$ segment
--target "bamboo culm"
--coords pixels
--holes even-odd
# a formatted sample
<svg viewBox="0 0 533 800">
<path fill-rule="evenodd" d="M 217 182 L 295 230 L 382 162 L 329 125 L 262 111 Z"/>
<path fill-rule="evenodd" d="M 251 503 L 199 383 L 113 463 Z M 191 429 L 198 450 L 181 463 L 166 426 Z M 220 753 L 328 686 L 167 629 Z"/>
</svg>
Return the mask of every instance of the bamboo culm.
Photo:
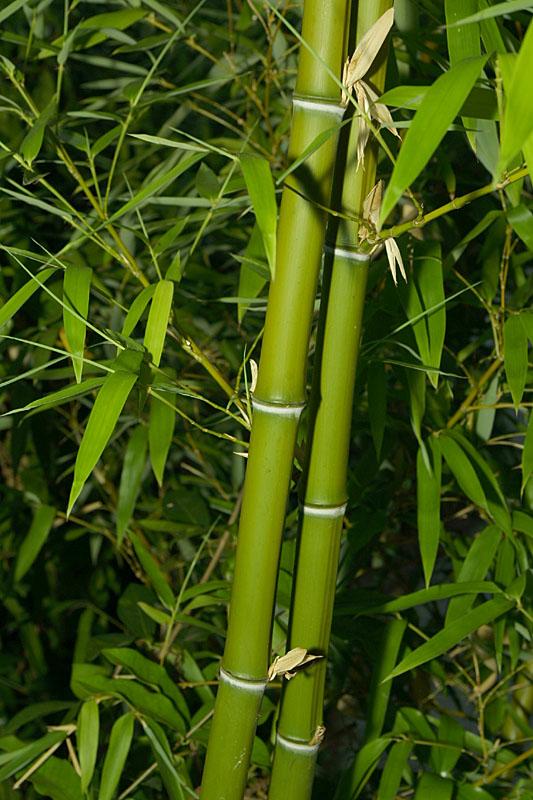
<svg viewBox="0 0 533 800">
<path fill-rule="evenodd" d="M 241 800 L 245 788 L 256 724 L 269 666 L 272 618 L 279 556 L 299 418 L 305 402 L 305 380 L 310 330 L 326 224 L 324 213 L 319 208 L 329 205 L 337 136 L 332 134 L 288 179 L 283 192 L 278 229 L 276 271 L 270 289 L 257 385 L 253 403 L 254 410 L 240 522 L 227 637 L 204 771 L 201 796 L 203 800 Z M 343 34 L 346 29 L 348 0 L 305 0 L 302 33 L 300 53 L 289 154 L 290 161 L 296 160 L 324 132 L 339 129 L 343 112 L 338 86 L 330 75 L 340 76 L 344 52 Z"/>
<path fill-rule="evenodd" d="M 324 284 L 321 303 L 317 352 L 315 358 L 311 404 L 311 419 L 300 537 L 290 624 L 290 637 L 287 650 L 298 646 L 326 657 L 329 643 L 340 540 L 346 501 L 346 480 L 354 389 L 369 261 L 368 252 L 358 243 L 359 223 L 343 219 L 330 229 L 324 256 Z M 284 686 L 269 796 L 270 800 L 308 800 L 311 796 L 317 752 L 324 732 L 322 721 L 327 662 L 324 657 L 298 673 Z M 342 167 L 344 174 L 341 207 L 353 220 L 362 218 L 364 200 L 375 181 L 377 150 L 375 142 L 370 141 L 365 150 L 363 167 L 357 170 L 357 145 L 361 122 L 356 116 L 351 126 L 346 159 Z M 357 40 L 361 39 L 367 31 L 391 6 L 390 0 L 365 0 L 359 3 L 357 23 Z M 383 89 L 385 75 L 385 56 L 381 52 L 368 79 L 379 92 Z"/>
</svg>

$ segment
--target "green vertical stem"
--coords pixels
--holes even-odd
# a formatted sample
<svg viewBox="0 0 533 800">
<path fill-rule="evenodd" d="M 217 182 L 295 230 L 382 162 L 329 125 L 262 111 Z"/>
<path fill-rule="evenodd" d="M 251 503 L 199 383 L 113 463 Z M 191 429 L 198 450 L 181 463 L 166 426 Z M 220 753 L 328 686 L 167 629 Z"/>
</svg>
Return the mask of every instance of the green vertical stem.
<svg viewBox="0 0 533 800">
<path fill-rule="evenodd" d="M 310 330 L 327 218 L 320 209 L 329 205 L 337 136 L 332 134 L 289 178 L 283 192 L 278 230 L 276 273 L 270 289 L 257 385 L 253 400 L 254 415 L 243 495 L 228 631 L 202 783 L 202 800 L 241 800 L 245 787 L 256 724 L 269 666 L 271 627 L 279 556 L 299 417 L 305 403 L 306 369 Z M 289 154 L 291 162 L 299 158 L 321 133 L 339 128 L 342 115 L 339 89 L 331 74 L 340 76 L 343 59 L 348 0 L 305 0 L 302 36 L 307 45 L 301 46 Z"/>
<path fill-rule="evenodd" d="M 308 459 L 296 575 L 293 596 L 288 650 L 299 646 L 315 654 L 327 656 L 335 591 L 339 547 L 346 502 L 346 481 L 354 388 L 365 298 L 369 256 L 358 242 L 359 222 L 343 219 L 329 235 L 324 255 L 324 282 L 313 381 Z M 323 735 L 322 719 L 327 661 L 324 657 L 298 672 L 284 687 L 269 796 L 270 800 L 305 800 L 311 796 L 316 755 Z M 356 152 L 360 121 L 355 119 L 351 127 L 345 163 L 341 207 L 352 219 L 361 220 L 364 199 L 375 183 L 377 152 L 376 143 L 371 141 L 365 150 L 364 167 L 356 169 Z M 359 4 L 357 22 L 357 41 L 392 4 L 390 0 L 367 0 Z M 386 63 L 382 52 L 367 80 L 379 91 L 383 89 Z"/>
</svg>

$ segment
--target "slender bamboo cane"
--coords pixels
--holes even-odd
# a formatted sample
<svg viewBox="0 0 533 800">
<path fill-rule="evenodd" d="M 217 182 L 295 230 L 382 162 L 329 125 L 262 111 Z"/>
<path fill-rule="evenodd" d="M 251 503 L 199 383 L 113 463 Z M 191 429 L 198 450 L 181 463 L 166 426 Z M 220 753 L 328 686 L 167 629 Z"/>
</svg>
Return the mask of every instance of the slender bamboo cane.
<svg viewBox="0 0 533 800">
<path fill-rule="evenodd" d="M 346 501 L 346 479 L 354 387 L 368 270 L 369 256 L 358 244 L 359 223 L 342 220 L 332 235 L 334 244 L 326 246 L 324 283 L 312 393 L 312 411 L 314 415 L 308 447 L 308 462 L 291 621 L 289 649 L 300 646 L 313 653 L 326 654 L 328 649 L 336 579 L 339 546 Z M 273 800 L 304 800 L 311 796 L 316 757 L 323 733 L 322 722 L 326 662 L 325 658 L 311 664 L 286 684 L 283 694 L 269 797 Z M 363 167 L 356 171 L 357 145 L 361 122 L 355 119 L 351 129 L 342 195 L 342 209 L 355 219 L 361 219 L 364 199 L 373 186 L 376 172 L 376 146 L 372 141 L 366 148 Z M 367 0 L 359 3 L 357 25 L 358 41 L 391 5 L 391 0 Z M 381 53 L 368 79 L 379 92 L 383 88 L 385 72 L 385 56 Z"/>
<path fill-rule="evenodd" d="M 325 231 L 325 215 L 315 204 L 329 205 L 337 136 L 331 136 L 290 177 L 283 192 L 278 232 L 276 273 L 270 290 L 257 386 L 253 400 L 254 415 L 243 496 L 229 624 L 202 785 L 202 800 L 240 800 L 244 791 L 255 729 L 269 664 L 271 628 L 279 556 L 299 418 L 305 402 L 305 380 L 309 335 Z M 289 157 L 293 161 L 300 157 L 319 135 L 339 125 L 343 110 L 339 104 L 339 90 L 330 73 L 340 76 L 344 47 L 348 0 L 305 0 L 302 33 L 303 45 L 300 52 Z"/>
</svg>

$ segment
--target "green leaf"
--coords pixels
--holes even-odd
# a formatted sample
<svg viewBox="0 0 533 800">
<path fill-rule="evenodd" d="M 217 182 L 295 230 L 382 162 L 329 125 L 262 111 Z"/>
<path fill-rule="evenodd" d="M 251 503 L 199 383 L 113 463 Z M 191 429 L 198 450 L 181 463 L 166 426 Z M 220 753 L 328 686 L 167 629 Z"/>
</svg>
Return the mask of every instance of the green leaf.
<svg viewBox="0 0 533 800">
<path fill-rule="evenodd" d="M 116 513 L 116 524 L 117 546 L 120 547 L 124 534 L 132 516 L 140 489 L 145 466 L 148 437 L 147 429 L 142 425 L 137 425 L 134 430 L 129 440 L 125 453 L 119 488 Z"/>
<path fill-rule="evenodd" d="M 424 773 L 419 781 L 415 795 L 413 800 L 428 800 L 429 797 L 432 800 L 451 800 L 454 790 L 455 785 L 453 781 L 430 773 Z"/>
<path fill-rule="evenodd" d="M 400 663 L 388 676 L 386 680 L 390 680 L 399 675 L 412 670 L 438 657 L 457 645 L 461 641 L 481 626 L 488 624 L 511 609 L 514 605 L 514 601 L 502 596 L 498 596 L 482 604 L 470 612 L 448 624 L 438 633 L 403 659 Z"/>
<path fill-rule="evenodd" d="M 475 537 L 462 564 L 457 577 L 458 584 L 480 581 L 484 579 L 493 561 L 502 536 L 496 525 L 489 525 Z M 446 625 L 464 615 L 473 606 L 474 597 L 463 596 L 452 600 L 448 607 L 445 621 Z"/>
<path fill-rule="evenodd" d="M 456 441 L 447 434 L 439 436 L 442 453 L 447 464 L 462 490 L 467 496 L 471 500 L 477 505 L 484 509 L 488 510 L 488 503 L 483 488 L 475 471 L 469 459 L 463 450 Z"/>
<path fill-rule="evenodd" d="M 474 23 L 488 19 L 504 15 L 508 15 L 523 10 L 529 10 L 533 7 L 531 0 L 506 0 L 506 2 L 495 4 L 477 13 L 464 17 L 453 24 L 456 26 Z"/>
<path fill-rule="evenodd" d="M 336 615 L 371 614 L 396 613 L 427 603 L 439 601 L 460 595 L 476 595 L 480 593 L 502 593 L 496 584 L 486 581 L 473 581 L 468 583 L 462 583 L 440 584 L 432 586 L 427 589 L 420 590 L 389 601 L 376 603 L 372 605 L 350 602 L 343 604 L 337 603 Z"/>
<path fill-rule="evenodd" d="M 479 25 L 473 24 L 466 26 L 459 24 L 453 25 L 466 14 L 470 17 L 478 8 L 477 0 L 445 0 L 445 13 L 446 17 L 448 49 L 450 57 L 450 64 L 454 65 L 464 59 L 480 55 L 480 38 Z"/>
<path fill-rule="evenodd" d="M 143 289 L 134 299 L 128 311 L 123 325 L 122 334 L 125 337 L 129 337 L 133 331 L 153 296 L 156 290 L 156 284 L 151 284 Z"/>
<path fill-rule="evenodd" d="M 371 432 L 374 446 L 376 453 L 376 457 L 379 462 L 386 421 L 387 387 L 387 381 L 384 366 L 382 362 L 372 362 L 369 366 L 367 380 L 368 402 L 368 410 Z"/>
<path fill-rule="evenodd" d="M 39 398 L 18 409 L 13 409 L 5 415 L 35 410 L 43 410 L 55 407 L 85 394 L 101 386 L 104 381 L 103 377 L 101 378 L 94 378 L 83 381 L 79 384 L 74 384 L 65 388 Z"/>
<path fill-rule="evenodd" d="M 249 301 L 255 299 L 260 294 L 268 279 L 256 269 L 252 268 L 257 264 L 261 264 L 265 263 L 266 255 L 261 232 L 256 221 L 254 225 L 248 244 L 244 252 L 239 275 L 239 280 L 238 295 L 239 299 L 238 308 L 238 318 L 239 324 L 242 323 L 243 318 L 250 305 Z M 267 268 L 266 272 L 268 277 L 269 273 Z"/>
<path fill-rule="evenodd" d="M 143 727 L 149 740 L 157 762 L 162 780 L 170 800 L 186 800 L 182 787 L 182 782 L 173 761 L 172 753 L 166 736 L 163 730 L 155 723 L 142 722 Z"/>
<path fill-rule="evenodd" d="M 115 795 L 119 782 L 129 751 L 132 739 L 134 726 L 134 716 L 130 712 L 117 719 L 111 731 L 108 747 L 103 765 L 102 776 L 98 800 L 111 800 Z"/>
<path fill-rule="evenodd" d="M 0 23 L 1 23 L 26 5 L 27 0 L 14 0 L 9 4 L 2 10 L 0 10 Z"/>
<path fill-rule="evenodd" d="M 380 758 L 386 749 L 391 743 L 390 739 L 384 737 L 374 739 L 362 746 L 358 753 L 347 780 L 346 795 L 351 800 L 355 800 L 359 796 L 375 768 L 376 768 Z"/>
<path fill-rule="evenodd" d="M 118 369 L 106 378 L 98 394 L 90 414 L 88 422 L 78 450 L 74 471 L 74 477 L 68 503 L 67 515 L 69 515 L 87 480 L 102 454 L 112 434 L 121 412 L 131 391 L 139 376 L 134 372 L 123 369 Z M 142 357 L 141 353 L 130 352 L 133 362 L 137 360 L 139 368 Z"/>
<path fill-rule="evenodd" d="M 9 298 L 0 309 L 0 328 L 8 322 L 14 315 L 47 280 L 57 270 L 53 268 L 47 268 L 36 274 L 36 279 L 32 278 L 26 283 Z"/>
<path fill-rule="evenodd" d="M 479 119 L 494 120 L 497 116 L 498 111 L 496 95 L 494 91 L 478 87 L 473 87 L 463 104 L 459 113 L 463 116 Z M 406 108 L 415 111 L 419 109 L 427 93 L 431 87 L 424 85 L 402 85 L 391 88 L 380 97 L 380 101 L 391 108 Z"/>
<path fill-rule="evenodd" d="M 37 792 L 52 800 L 82 800 L 82 792 L 80 779 L 73 767 L 67 760 L 51 756 L 28 778 Z"/>
<path fill-rule="evenodd" d="M 528 425 L 525 437 L 522 458 L 522 466 L 521 464 L 522 473 L 521 494 L 523 493 L 526 485 L 533 472 L 533 410 L 530 409 Z"/>
<path fill-rule="evenodd" d="M 507 218 L 514 230 L 528 249 L 533 252 L 533 215 L 525 204 L 520 204 L 510 209 L 507 213 Z"/>
<path fill-rule="evenodd" d="M 410 411 L 411 425 L 418 441 L 424 457 L 427 461 L 427 453 L 422 438 L 421 428 L 426 406 L 426 391 L 425 374 L 422 370 L 406 369 L 406 373 L 409 391 L 410 401 Z"/>
<path fill-rule="evenodd" d="M 380 216 L 380 225 L 384 222 L 405 190 L 417 177 L 425 166 L 440 143 L 453 119 L 455 118 L 478 77 L 487 59 L 487 55 L 462 61 L 440 76 L 428 90 L 420 107 L 413 120 L 403 143 L 383 200 Z"/>
<path fill-rule="evenodd" d="M 91 782 L 95 767 L 98 750 L 99 730 L 99 716 L 98 705 L 94 698 L 86 701 L 82 704 L 78 718 L 77 735 L 77 740 L 79 759 L 81 771 L 81 783 L 82 791 L 86 792 Z"/>
<path fill-rule="evenodd" d="M 86 332 L 86 321 L 88 313 L 90 289 L 92 277 L 92 271 L 89 267 L 74 265 L 69 265 L 65 272 L 63 284 L 63 318 L 66 338 L 72 357 L 74 371 L 77 383 L 81 383 Z M 70 313 L 70 309 L 74 310 L 77 314 Z"/>
<path fill-rule="evenodd" d="M 15 582 L 19 582 L 33 564 L 45 542 L 48 536 L 55 518 L 56 513 L 56 509 L 47 505 L 42 505 L 37 508 L 29 531 L 23 541 L 18 551 L 15 568 L 14 577 Z"/>
<path fill-rule="evenodd" d="M 218 197 L 220 190 L 219 180 L 213 170 L 204 163 L 201 163 L 196 176 L 195 182 L 197 191 L 200 196 L 210 201 L 214 201 Z"/>
<path fill-rule="evenodd" d="M 377 800 L 396 800 L 397 795 L 401 782 L 402 775 L 407 765 L 409 757 L 413 748 L 413 744 L 409 741 L 399 741 L 394 744 L 389 753 L 381 778 L 377 795 Z"/>
<path fill-rule="evenodd" d="M 256 218 L 257 224 L 261 232 L 272 279 L 275 277 L 276 249 L 277 209 L 275 194 L 275 190 L 269 163 L 266 159 L 251 154 L 241 154 L 240 159 L 241 167 Z"/>
<path fill-rule="evenodd" d="M 176 413 L 173 407 L 174 403 L 165 392 L 159 391 L 157 394 L 164 398 L 166 402 L 151 393 L 148 433 L 149 450 L 151 465 L 158 484 L 162 487 L 164 471 L 173 436 L 176 419 Z"/>
<path fill-rule="evenodd" d="M 503 171 L 522 148 L 524 143 L 533 132 L 533 100 L 531 90 L 530 71 L 533 60 L 533 26 L 529 25 L 518 54 L 507 93 L 504 119 L 502 123 L 501 146 L 499 165 L 499 173 Z"/>
<path fill-rule="evenodd" d="M 440 720 L 438 731 L 438 744 L 431 748 L 431 758 L 432 764 L 440 776 L 447 777 L 451 777 L 452 771 L 456 765 L 461 755 L 464 744 L 464 730 L 460 723 L 452 717 L 443 715 Z"/>
<path fill-rule="evenodd" d="M 27 133 L 20 146 L 20 154 L 27 167 L 31 168 L 32 163 L 38 156 L 42 146 L 46 127 L 56 110 L 56 98 L 55 95 L 52 99 L 34 122 L 28 133 Z"/>
<path fill-rule="evenodd" d="M 173 609 L 176 601 L 173 593 L 158 564 L 147 549 L 142 545 L 140 540 L 134 532 L 130 532 L 130 538 L 133 544 L 138 558 L 154 589 L 163 603 L 170 609 Z"/>
<path fill-rule="evenodd" d="M 511 315 L 504 324 L 504 362 L 507 379 L 516 411 L 520 404 L 527 379 L 528 363 L 528 337 L 520 315 Z"/>
<path fill-rule="evenodd" d="M 4 781 L 26 766 L 37 758 L 51 747 L 60 742 L 64 741 L 67 737 L 67 731 L 53 731 L 46 734 L 40 738 L 20 748 L 4 753 L 0 754 L 0 781 Z"/>
<path fill-rule="evenodd" d="M 147 658 L 137 651 L 127 648 L 110 648 L 102 651 L 103 655 L 112 663 L 123 667 L 127 669 L 145 683 L 159 687 L 165 696 L 172 701 L 178 710 L 185 718 L 189 719 L 188 707 L 180 690 L 162 666 Z"/>
<path fill-rule="evenodd" d="M 432 436 L 429 441 L 432 454 L 432 471 L 428 470 L 422 450 L 419 448 L 417 456 L 417 515 L 419 547 L 423 566 L 426 588 L 430 584 L 439 545 L 441 524 L 440 519 L 441 471 L 441 450 L 439 440 Z"/>
<path fill-rule="evenodd" d="M 155 366 L 159 366 L 163 349 L 170 313 L 172 308 L 172 304 L 174 289 L 174 283 L 169 280 L 161 280 L 156 286 L 155 292 L 151 303 L 144 340 L 144 344 L 151 357 L 152 361 Z"/>
</svg>

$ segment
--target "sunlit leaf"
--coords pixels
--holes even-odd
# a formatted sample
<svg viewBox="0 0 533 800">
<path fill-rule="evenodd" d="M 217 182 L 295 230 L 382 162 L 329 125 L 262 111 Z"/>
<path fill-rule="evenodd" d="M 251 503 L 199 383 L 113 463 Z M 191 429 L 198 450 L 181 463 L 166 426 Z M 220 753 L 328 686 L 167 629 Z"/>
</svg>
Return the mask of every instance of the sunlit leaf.
<svg viewBox="0 0 533 800">
<path fill-rule="evenodd" d="M 76 265 L 69 265 L 65 272 L 63 283 L 63 318 L 66 337 L 72 357 L 74 371 L 77 383 L 81 383 L 86 332 L 86 320 L 89 307 L 89 298 L 92 276 L 92 270 L 88 267 Z M 70 313 L 71 308 L 76 314 Z"/>
<path fill-rule="evenodd" d="M 170 280 L 160 280 L 156 286 L 155 292 L 153 296 L 147 322 L 144 340 L 144 344 L 151 357 L 152 363 L 159 367 L 171 311 L 174 289 L 174 283 Z"/>
<path fill-rule="evenodd" d="M 115 796 L 129 751 L 133 735 L 134 723 L 134 716 L 130 712 L 116 720 L 111 730 L 109 744 L 103 764 L 101 783 L 98 798 L 102 800 L 112 800 Z"/>
<path fill-rule="evenodd" d="M 93 776 L 97 758 L 99 738 L 99 716 L 98 705 L 94 699 L 89 699 L 82 704 L 78 718 L 77 736 L 78 752 L 81 771 L 81 784 L 83 793 L 87 790 L 91 782 Z"/>
<path fill-rule="evenodd" d="M 526 383 L 528 367 L 528 337 L 522 321 L 520 315 L 510 315 L 504 325 L 504 361 L 507 378 L 515 409 L 519 407 Z"/>
<path fill-rule="evenodd" d="M 248 154 L 241 154 L 240 161 L 247 188 L 256 218 L 257 224 L 260 229 L 272 279 L 275 275 L 276 249 L 277 210 L 274 184 L 269 163 L 263 158 Z"/>
</svg>

